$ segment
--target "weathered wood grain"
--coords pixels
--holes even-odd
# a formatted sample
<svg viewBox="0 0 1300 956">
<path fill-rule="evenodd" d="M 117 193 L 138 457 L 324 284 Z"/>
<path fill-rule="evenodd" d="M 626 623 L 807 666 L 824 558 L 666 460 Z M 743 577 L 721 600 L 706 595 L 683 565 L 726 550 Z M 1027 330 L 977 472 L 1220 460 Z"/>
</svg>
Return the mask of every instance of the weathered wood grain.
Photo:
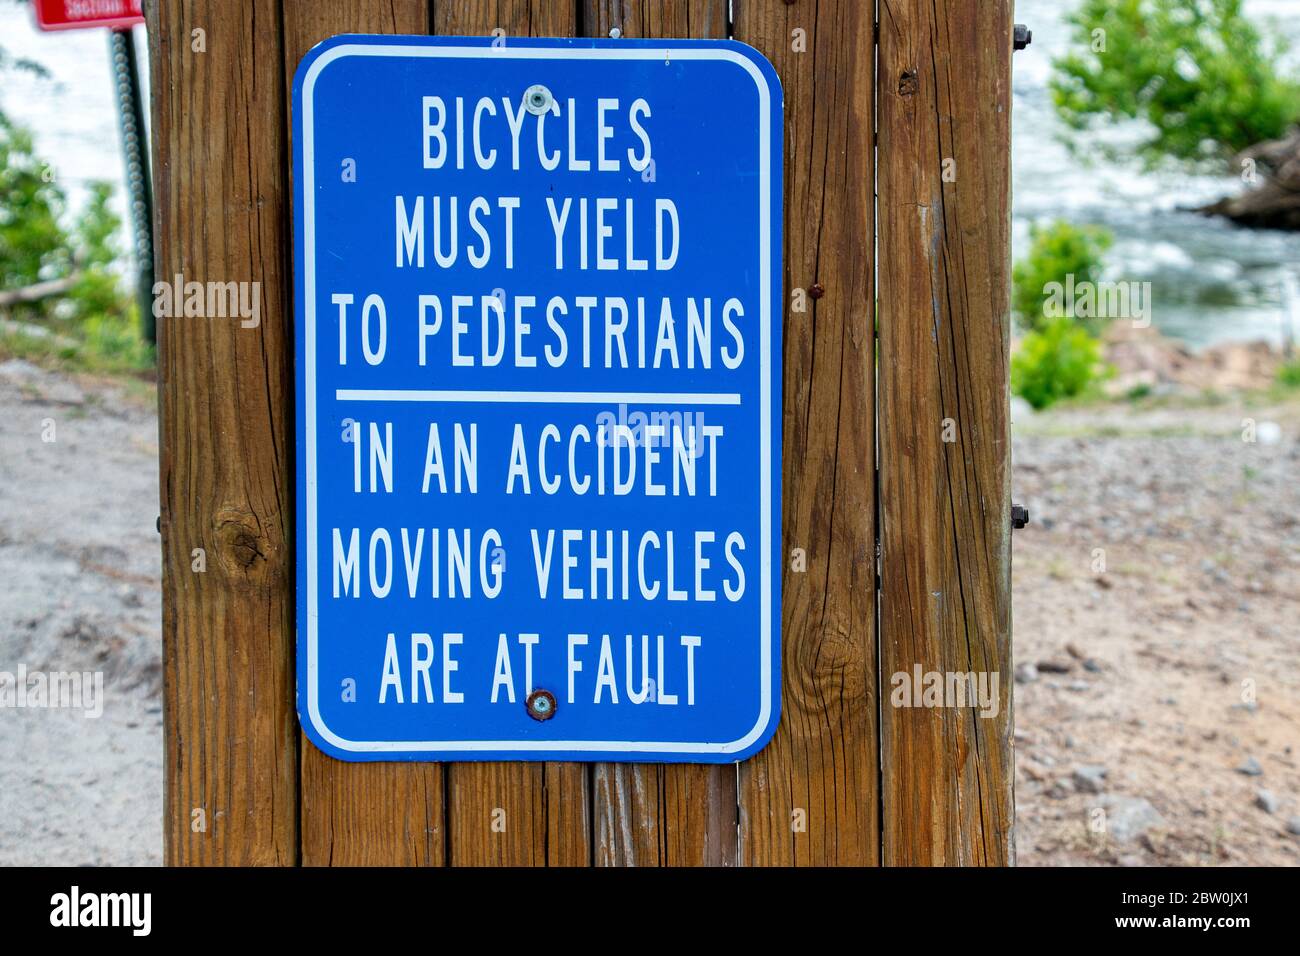
<svg viewBox="0 0 1300 956">
<path fill-rule="evenodd" d="M 289 206 L 282 37 L 277 8 L 252 0 L 192 0 L 148 4 L 148 26 L 153 76 L 152 123 L 157 276 L 166 281 L 258 282 L 259 325 L 245 329 L 238 318 L 162 318 L 158 319 L 165 759 L 165 859 L 169 864 L 292 865 L 298 860 L 298 730 L 293 706 L 292 409 Z"/>
<path fill-rule="evenodd" d="M 493 35 L 494 30 L 503 30 L 507 43 L 510 36 L 562 37 L 574 37 L 577 24 L 577 0 L 431 0 L 433 20 L 433 34 L 438 35 Z"/>
<path fill-rule="evenodd" d="M 623 38 L 726 38 L 728 30 L 728 3 L 724 0 L 583 0 L 582 25 L 584 34 L 593 37 L 608 37 L 613 29 L 618 29 Z"/>
<path fill-rule="evenodd" d="M 1009 0 L 889 0 L 882 2 L 879 51 L 880 395 L 880 491 L 882 546 L 881 681 L 882 706 L 883 852 L 887 864 L 1006 864 L 1012 857 L 1008 385 L 1009 301 L 1009 131 L 1012 4 Z M 923 672 L 996 674 L 1000 677 L 997 716 L 981 718 L 978 707 L 892 707 L 889 674 L 911 674 L 918 664 Z"/>
<path fill-rule="evenodd" d="M 734 765 L 595 764 L 592 771 L 592 815 L 595 822 L 595 862 L 599 865 L 728 865 L 735 863 L 737 847 L 737 773 Z M 585 0 L 581 25 L 586 36 L 607 37 L 616 28 L 622 38 L 726 38 L 729 23 L 726 0 Z"/>
<path fill-rule="evenodd" d="M 450 852 L 449 863 L 456 865 L 588 865 L 591 859 L 588 770 L 583 764 L 492 762 L 445 764 L 448 781 L 447 821 Z M 574 0 L 474 0 L 470 2 L 434 1 L 432 32 L 438 35 L 491 35 L 495 29 L 503 30 L 508 44 L 510 36 L 573 36 L 578 22 Z"/>
<path fill-rule="evenodd" d="M 740 769 L 741 859 L 744 864 L 871 864 L 878 861 L 877 695 L 875 614 L 874 343 L 872 326 L 873 192 L 872 143 L 873 5 L 846 0 L 788 4 L 779 0 L 735 0 L 733 36 L 766 54 L 782 78 L 785 107 L 785 272 L 783 454 L 783 698 L 781 724 L 771 744 Z"/>
<path fill-rule="evenodd" d="M 345 763 L 322 754 L 303 734 L 301 746 L 301 848 L 303 865 L 438 865 L 445 862 L 444 768 L 438 763 Z M 331 36 L 344 33 L 428 34 L 429 20 L 426 0 L 388 0 L 382 4 L 365 0 L 283 0 L 285 94 L 291 96 L 293 76 L 298 63 L 311 47 Z"/>
</svg>

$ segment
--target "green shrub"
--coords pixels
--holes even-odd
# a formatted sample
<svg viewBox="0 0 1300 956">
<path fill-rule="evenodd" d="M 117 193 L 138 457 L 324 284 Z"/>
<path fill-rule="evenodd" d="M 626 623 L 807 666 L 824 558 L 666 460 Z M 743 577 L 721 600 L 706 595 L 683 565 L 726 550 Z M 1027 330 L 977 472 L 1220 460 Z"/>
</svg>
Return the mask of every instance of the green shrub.
<svg viewBox="0 0 1300 956">
<path fill-rule="evenodd" d="M 129 301 L 124 294 L 121 278 L 114 268 L 121 255 L 115 240 L 121 229 L 121 220 L 111 208 L 112 187 L 108 182 L 96 181 L 89 184 L 90 197 L 85 209 L 77 219 L 69 242 L 74 248 L 73 255 L 80 278 L 67 295 L 72 319 L 81 324 L 91 319 L 109 316 L 120 319 L 128 313 Z"/>
<path fill-rule="evenodd" d="M 1021 396 L 1036 409 L 1043 409 L 1060 400 L 1081 395 L 1099 378 L 1101 346 L 1085 329 L 1063 317 L 1046 323 L 1042 328 L 1025 336 L 1018 351 L 1011 359 L 1011 386 L 1014 393 Z"/>
<path fill-rule="evenodd" d="M 0 113 L 0 289 L 22 288 L 46 280 L 76 276 L 73 286 L 64 294 L 12 306 L 6 314 L 45 329 L 53 338 L 6 333 L 3 350 L 94 370 L 139 372 L 153 363 L 153 350 L 141 341 L 135 309 L 125 291 L 120 270 L 122 255 L 117 243 L 122 224 L 111 204 L 113 187 L 105 182 L 91 182 L 84 210 L 65 227 L 67 203 L 51 167 L 36 155 L 31 134 Z M 55 346 L 53 342 L 76 343 Z"/>
<path fill-rule="evenodd" d="M 1278 369 L 1277 378 L 1278 383 L 1285 388 L 1290 389 L 1300 388 L 1300 358 L 1293 358 L 1286 362 Z"/>
<path fill-rule="evenodd" d="M 62 190 L 54 183 L 50 168 L 36 157 L 30 132 L 14 124 L 0 111 L 0 289 L 20 288 L 66 274 L 70 269 L 71 251 L 59 221 L 66 207 Z M 38 302 L 18 304 L 12 311 L 16 317 L 45 315 L 49 306 Z"/>
<path fill-rule="evenodd" d="M 1014 265 L 1012 301 L 1013 309 L 1023 328 L 1029 331 L 1040 331 L 1053 320 L 1046 315 L 1047 287 L 1052 283 L 1066 284 L 1068 276 L 1073 276 L 1075 284 L 1100 281 L 1103 271 L 1103 256 L 1114 240 L 1111 232 L 1103 227 L 1075 226 L 1064 220 L 1058 220 L 1047 226 L 1031 225 L 1031 245 L 1027 256 Z M 1086 328 L 1095 333 L 1100 331 L 1099 320 L 1083 320 Z"/>
<path fill-rule="evenodd" d="M 1150 134 L 1135 147 L 1136 155 L 1151 167 L 1169 159 L 1195 164 L 1208 160 L 1224 161 L 1250 145 L 1283 136 L 1300 115 L 1300 84 L 1277 74 L 1285 47 L 1275 38 L 1268 45 L 1242 12 L 1242 0 L 1085 0 L 1068 18 L 1073 30 L 1073 52 L 1054 61 L 1053 98 L 1060 117 L 1077 132 L 1090 130 L 1098 120 L 1141 120 L 1150 126 Z M 1118 151 L 1074 135 L 1069 141 L 1072 148 L 1114 156 Z"/>
<path fill-rule="evenodd" d="M 1144 383 L 1140 383 L 1129 388 L 1125 394 L 1125 398 L 1131 402 L 1139 402 L 1148 398 L 1152 395 L 1154 391 L 1151 385 Z"/>
</svg>

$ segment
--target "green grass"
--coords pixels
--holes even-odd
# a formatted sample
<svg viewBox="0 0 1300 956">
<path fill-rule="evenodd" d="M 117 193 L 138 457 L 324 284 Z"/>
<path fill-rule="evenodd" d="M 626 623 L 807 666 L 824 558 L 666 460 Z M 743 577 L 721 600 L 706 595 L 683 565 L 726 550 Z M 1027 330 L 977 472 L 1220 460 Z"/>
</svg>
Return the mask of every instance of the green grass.
<svg viewBox="0 0 1300 956">
<path fill-rule="evenodd" d="M 1292 358 L 1280 367 L 1277 374 L 1277 384 L 1283 389 L 1288 391 L 1300 389 L 1300 358 Z"/>
<path fill-rule="evenodd" d="M 1192 438 L 1228 438 L 1239 435 L 1238 431 L 1200 429 L 1193 424 L 1170 426 L 1132 426 L 1112 424 L 1096 424 L 1074 421 L 1054 421 L 1049 423 L 1034 422 L 1024 425 L 1017 423 L 1014 428 L 1015 434 L 1026 437 L 1059 438 L 1157 439 Z"/>
<path fill-rule="evenodd" d="M 51 328 L 52 335 L 48 337 L 33 335 L 20 330 L 0 329 L 0 357 L 21 359 L 55 370 L 148 379 L 152 378 L 155 370 L 155 348 L 143 341 L 137 326 L 130 318 L 117 319 L 104 316 L 90 318 L 74 329 Z"/>
</svg>

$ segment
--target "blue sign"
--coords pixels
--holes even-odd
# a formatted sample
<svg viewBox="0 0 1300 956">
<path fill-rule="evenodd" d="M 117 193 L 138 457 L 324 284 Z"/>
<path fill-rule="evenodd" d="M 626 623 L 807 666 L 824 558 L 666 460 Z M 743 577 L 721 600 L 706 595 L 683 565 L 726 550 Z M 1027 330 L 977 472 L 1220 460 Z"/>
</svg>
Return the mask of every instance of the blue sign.
<svg viewBox="0 0 1300 956">
<path fill-rule="evenodd" d="M 344 760 L 539 760 L 733 762 L 763 748 L 778 724 L 780 666 L 782 93 L 772 66 L 751 47 L 728 41 L 540 40 L 338 36 L 312 49 L 298 68 L 292 93 L 295 202 L 298 709 L 303 730 L 322 751 Z"/>
</svg>

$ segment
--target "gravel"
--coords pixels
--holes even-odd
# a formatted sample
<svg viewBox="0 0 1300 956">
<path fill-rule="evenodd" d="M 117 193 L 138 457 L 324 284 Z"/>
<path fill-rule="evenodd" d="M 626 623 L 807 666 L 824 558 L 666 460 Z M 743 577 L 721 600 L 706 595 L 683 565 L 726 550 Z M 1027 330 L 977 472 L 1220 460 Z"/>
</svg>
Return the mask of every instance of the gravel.
<svg viewBox="0 0 1300 956">
<path fill-rule="evenodd" d="M 162 740 L 160 708 L 160 550 L 154 522 L 158 511 L 157 424 L 152 406 L 100 382 L 74 380 L 17 360 L 0 362 L 0 485 L 5 496 L 0 516 L 0 672 L 102 674 L 102 715 L 93 717 L 94 708 L 0 708 L 0 865 L 160 864 L 162 845 Z"/>
</svg>

